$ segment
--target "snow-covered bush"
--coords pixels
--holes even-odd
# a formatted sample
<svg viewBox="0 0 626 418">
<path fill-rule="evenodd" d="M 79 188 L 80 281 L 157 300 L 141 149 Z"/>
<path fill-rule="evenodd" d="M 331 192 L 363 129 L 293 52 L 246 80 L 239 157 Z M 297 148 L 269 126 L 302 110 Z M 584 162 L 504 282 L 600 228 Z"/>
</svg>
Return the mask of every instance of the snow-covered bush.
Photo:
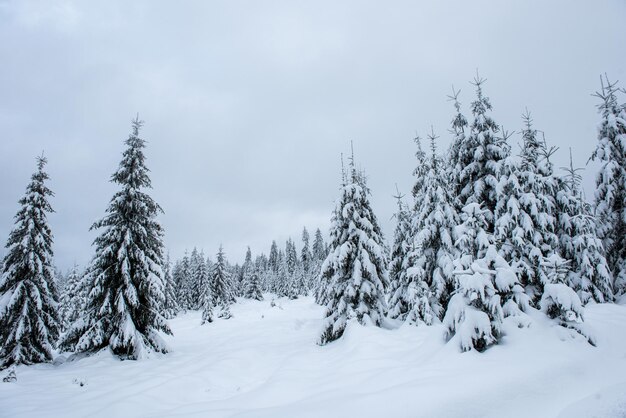
<svg viewBox="0 0 626 418">
<path fill-rule="evenodd" d="M 574 290 L 565 284 L 561 283 L 550 283 L 545 285 L 544 293 L 540 302 L 541 310 L 552 319 L 557 319 L 565 323 L 570 323 L 572 322 L 579 323 L 583 321 L 583 308 L 580 299 Z"/>
</svg>

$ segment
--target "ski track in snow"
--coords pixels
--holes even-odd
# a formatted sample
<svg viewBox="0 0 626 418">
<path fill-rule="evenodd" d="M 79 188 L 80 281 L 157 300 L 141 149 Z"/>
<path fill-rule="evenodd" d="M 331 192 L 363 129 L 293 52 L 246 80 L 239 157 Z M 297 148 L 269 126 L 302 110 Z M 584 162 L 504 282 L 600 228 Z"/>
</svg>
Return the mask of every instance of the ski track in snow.
<svg viewBox="0 0 626 418">
<path fill-rule="evenodd" d="M 538 312 L 531 312 L 532 325 L 519 329 L 511 322 L 505 322 L 506 334 L 501 344 L 482 354 L 471 352 L 461 354 L 455 341 L 444 344 L 442 325 L 416 327 L 404 325 L 392 330 L 350 325 L 342 339 L 323 347 L 315 345 L 322 326 L 323 309 L 310 298 L 277 301 L 280 307 L 270 307 L 270 294 L 262 302 L 242 300 L 231 308 L 234 318 L 200 326 L 201 312 L 189 312 L 170 321 L 175 337 L 167 337 L 171 350 L 167 355 L 154 354 L 142 361 L 119 361 L 107 352 L 59 365 L 49 364 L 17 367 L 17 383 L 0 383 L 0 417 L 322 417 L 560 417 L 626 417 L 626 305 L 588 305 L 585 311 L 586 324 L 594 333 L 599 347 L 592 347 L 578 334 L 554 325 Z M 73 380 L 86 382 L 82 387 Z"/>
</svg>

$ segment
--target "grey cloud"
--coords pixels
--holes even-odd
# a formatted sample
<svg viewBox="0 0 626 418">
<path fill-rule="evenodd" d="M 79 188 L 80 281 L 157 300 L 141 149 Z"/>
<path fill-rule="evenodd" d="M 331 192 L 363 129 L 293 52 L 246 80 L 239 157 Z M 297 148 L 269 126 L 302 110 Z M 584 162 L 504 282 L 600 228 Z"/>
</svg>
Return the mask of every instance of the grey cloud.
<svg viewBox="0 0 626 418">
<path fill-rule="evenodd" d="M 327 228 L 339 181 L 339 153 L 349 151 L 349 140 L 354 140 L 357 159 L 370 178 L 374 207 L 388 236 L 392 233 L 395 183 L 405 192 L 411 190 L 414 148 L 411 140 L 416 130 L 424 135 L 432 123 L 444 148 L 449 144 L 448 128 L 453 106 L 445 100 L 453 84 L 462 90 L 461 99 L 467 114 L 473 91 L 469 82 L 477 69 L 489 80 L 484 88 L 493 101 L 495 119 L 509 130 L 519 129 L 521 112 L 528 107 L 549 142 L 562 148 L 555 160 L 557 167 L 567 162 L 567 147 L 574 147 L 576 165 L 584 165 L 595 144 L 596 100 L 590 95 L 599 88 L 599 75 L 606 71 L 612 79 L 626 79 L 626 57 L 623 53 L 625 3 L 617 0 L 602 2 L 571 1 L 533 2 L 395 2 L 385 8 L 380 2 L 236 2 L 0 1 L 0 40 L 0 74 L 0 240 L 6 239 L 20 196 L 42 148 L 48 156 L 57 213 L 51 216 L 59 265 L 66 267 L 75 259 L 83 265 L 91 256 L 89 224 L 101 217 L 114 188 L 107 180 L 118 164 L 131 119 L 137 111 L 146 122 L 143 135 L 149 142 L 147 153 L 154 186 L 154 196 L 165 210 L 166 243 L 176 258 L 195 244 L 213 255 L 221 241 L 232 259 L 241 259 L 248 243 L 254 252 L 267 251 L 272 239 L 299 238 L 301 226 Z M 591 194 L 594 170 L 591 166 L 584 175 Z"/>
</svg>

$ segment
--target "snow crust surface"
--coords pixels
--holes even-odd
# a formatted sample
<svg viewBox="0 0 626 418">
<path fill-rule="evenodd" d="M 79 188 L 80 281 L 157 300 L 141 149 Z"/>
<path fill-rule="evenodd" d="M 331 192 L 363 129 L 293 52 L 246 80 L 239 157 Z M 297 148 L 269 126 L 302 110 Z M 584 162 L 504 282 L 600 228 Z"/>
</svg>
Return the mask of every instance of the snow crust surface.
<svg viewBox="0 0 626 418">
<path fill-rule="evenodd" d="M 316 345 L 323 323 L 323 309 L 310 298 L 276 300 L 277 307 L 270 307 L 271 294 L 262 301 L 241 300 L 232 307 L 233 318 L 201 326 L 201 312 L 190 312 L 169 321 L 175 336 L 165 338 L 172 351 L 168 355 L 154 354 L 140 361 L 121 361 L 106 352 L 69 362 L 16 367 L 17 382 L 0 383 L 0 417 L 395 417 L 626 417 L 626 305 L 589 304 L 585 309 L 585 324 L 593 331 L 597 347 L 592 347 L 580 334 L 557 325 L 543 314 L 531 309 L 527 326 L 519 328 L 517 322 L 505 320 L 503 342 L 483 353 L 471 352 L 460 353 L 456 342 L 445 344 L 443 325 L 422 326 L 386 322 L 386 328 L 366 327 L 351 323 L 340 340 L 323 347 Z"/>
</svg>

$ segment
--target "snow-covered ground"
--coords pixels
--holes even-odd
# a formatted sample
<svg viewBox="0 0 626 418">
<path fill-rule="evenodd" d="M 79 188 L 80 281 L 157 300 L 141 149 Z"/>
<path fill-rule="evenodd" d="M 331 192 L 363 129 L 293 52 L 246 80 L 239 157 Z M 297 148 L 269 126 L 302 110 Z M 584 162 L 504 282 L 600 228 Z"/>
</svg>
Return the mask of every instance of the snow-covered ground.
<svg viewBox="0 0 626 418">
<path fill-rule="evenodd" d="M 243 301 L 232 307 L 233 318 L 200 327 L 200 312 L 187 313 L 171 321 L 175 336 L 169 339 L 171 353 L 139 361 L 119 361 L 107 353 L 57 365 L 49 364 L 17 368 L 17 383 L 0 383 L 0 416 L 7 417 L 420 417 L 626 417 L 626 305 L 588 305 L 585 318 L 596 339 L 597 347 L 592 347 L 581 337 L 553 324 L 537 312 L 531 314 L 530 327 L 518 328 L 508 322 L 503 342 L 484 353 L 460 353 L 456 344 L 443 344 L 441 326 L 422 327 L 403 326 L 397 329 L 350 326 L 341 340 L 323 347 L 315 344 L 320 331 L 323 311 L 310 297 L 292 301 L 281 299 L 275 308 L 269 302 Z"/>
</svg>

